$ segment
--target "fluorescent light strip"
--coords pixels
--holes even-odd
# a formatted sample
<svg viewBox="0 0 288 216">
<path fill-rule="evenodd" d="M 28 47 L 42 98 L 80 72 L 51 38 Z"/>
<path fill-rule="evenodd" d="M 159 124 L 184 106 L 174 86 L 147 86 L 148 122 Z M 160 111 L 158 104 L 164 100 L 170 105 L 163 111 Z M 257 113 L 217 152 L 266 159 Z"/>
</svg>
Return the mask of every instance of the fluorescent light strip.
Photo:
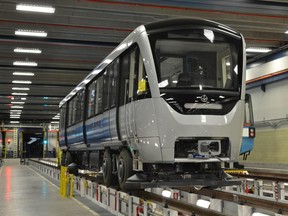
<svg viewBox="0 0 288 216">
<path fill-rule="evenodd" d="M 29 91 L 30 89 L 31 88 L 19 87 L 12 87 L 12 90 L 18 90 Z"/>
<path fill-rule="evenodd" d="M 23 93 L 17 92 L 13 92 L 12 95 L 23 95 L 27 96 L 29 94 L 27 93 Z"/>
<path fill-rule="evenodd" d="M 23 106 L 11 106 L 11 108 L 23 109 Z"/>
<path fill-rule="evenodd" d="M 10 117 L 20 117 L 20 115 L 15 115 L 17 114 L 13 115 L 15 114 L 11 114 Z"/>
<path fill-rule="evenodd" d="M 19 66 L 36 66 L 39 65 L 35 62 L 31 62 L 25 61 L 27 62 L 23 61 L 16 61 L 12 63 L 14 64 L 12 65 Z"/>
<path fill-rule="evenodd" d="M 39 49 L 25 48 L 16 48 L 15 47 L 14 52 L 25 53 L 26 53 L 41 54 L 42 52 L 43 51 Z"/>
<path fill-rule="evenodd" d="M 246 52 L 261 53 L 266 53 L 272 50 L 268 48 L 264 48 L 258 47 L 260 48 L 249 47 L 251 48 L 248 48 L 247 47 Z"/>
<path fill-rule="evenodd" d="M 10 110 L 10 112 L 22 112 L 22 110 Z"/>
<path fill-rule="evenodd" d="M 26 100 L 26 98 L 24 97 L 22 98 L 20 99 L 22 100 Z"/>
<path fill-rule="evenodd" d="M 17 121 L 10 121 L 10 123 L 11 123 L 14 124 L 12 123 L 17 124 L 21 122 Z"/>
<path fill-rule="evenodd" d="M 19 116 L 16 117 L 15 115 L 15 117 L 11 116 L 13 117 L 10 116 L 11 119 L 19 119 L 21 117 Z"/>
<path fill-rule="evenodd" d="M 13 75 L 26 76 L 34 76 L 34 73 L 30 72 L 13 72 Z"/>
<path fill-rule="evenodd" d="M 17 101 L 11 101 L 12 104 L 25 104 L 25 102 Z"/>
<path fill-rule="evenodd" d="M 23 80 L 13 80 L 12 83 L 17 84 L 32 84 L 32 82 L 31 81 Z"/>
<path fill-rule="evenodd" d="M 26 36 L 42 37 L 47 37 L 47 32 L 43 31 L 26 30 L 22 30 L 20 29 L 15 31 L 15 35 Z"/>
<path fill-rule="evenodd" d="M 52 124 L 59 124 L 59 121 L 51 121 Z"/>
<path fill-rule="evenodd" d="M 55 13 L 55 8 L 51 6 L 38 5 L 26 4 L 21 4 L 23 3 L 16 5 L 16 10 L 23 11 L 35 12 L 44 13 Z"/>
</svg>

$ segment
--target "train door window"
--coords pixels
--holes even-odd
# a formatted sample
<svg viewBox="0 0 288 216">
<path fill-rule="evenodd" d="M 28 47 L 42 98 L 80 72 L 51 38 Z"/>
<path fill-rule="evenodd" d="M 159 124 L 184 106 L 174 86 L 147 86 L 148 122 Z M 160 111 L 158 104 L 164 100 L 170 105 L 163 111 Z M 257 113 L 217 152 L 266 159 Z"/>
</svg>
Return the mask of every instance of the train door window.
<svg viewBox="0 0 288 216">
<path fill-rule="evenodd" d="M 77 94 L 78 98 L 77 96 L 77 104 L 76 115 L 77 115 L 76 119 L 77 119 L 76 121 L 78 122 L 83 120 L 84 104 L 84 89 L 80 90 Z"/>
<path fill-rule="evenodd" d="M 94 115 L 95 109 L 95 87 L 96 81 L 95 81 L 91 83 L 90 83 L 88 87 L 88 98 L 87 103 L 88 101 L 87 110 L 87 116 L 88 118 Z"/>
<path fill-rule="evenodd" d="M 103 94 L 103 76 L 101 76 L 97 79 L 96 86 L 96 101 L 95 110 L 95 114 L 98 114 L 102 112 Z"/>
<path fill-rule="evenodd" d="M 138 101 L 140 99 L 148 98 L 146 97 L 151 97 L 150 89 L 148 79 L 145 68 L 143 61 L 143 57 L 142 57 L 141 53 L 139 53 L 138 68 L 138 82 L 137 97 Z"/>
<path fill-rule="evenodd" d="M 246 94 L 245 97 L 245 106 L 244 121 L 244 125 L 246 126 L 250 126 L 254 125 L 254 121 L 252 105 L 252 101 L 251 96 L 250 94 Z"/>
<path fill-rule="evenodd" d="M 126 53 L 121 59 L 121 69 L 120 84 L 121 88 L 120 89 L 119 106 L 126 104 L 127 99 L 128 91 L 129 75 L 130 53 Z"/>
<path fill-rule="evenodd" d="M 103 110 L 107 110 L 109 107 L 109 71 L 111 70 L 111 66 L 110 65 L 104 73 L 103 76 L 103 98 L 102 96 L 103 104 Z"/>
<path fill-rule="evenodd" d="M 119 59 L 116 59 L 111 66 L 111 70 L 109 70 L 110 89 L 109 95 L 110 101 L 110 106 L 111 108 L 115 106 L 116 104 L 116 96 L 118 85 L 118 80 L 119 68 L 118 70 L 119 63 Z"/>
<path fill-rule="evenodd" d="M 137 69 L 138 71 L 137 62 L 138 58 L 137 57 L 138 53 L 138 49 L 135 49 L 131 52 L 130 57 L 129 75 L 129 85 L 128 100 L 129 102 L 133 101 L 133 97 L 135 100 L 137 97 L 138 79 L 138 74 Z"/>
<path fill-rule="evenodd" d="M 75 122 L 75 98 L 77 97 L 73 97 L 69 102 L 69 126 L 74 124 Z"/>
<path fill-rule="evenodd" d="M 72 119 L 71 113 L 72 111 L 72 104 L 71 99 L 68 103 L 68 121 L 67 122 L 69 127 L 71 125 Z"/>
<path fill-rule="evenodd" d="M 60 122 L 59 126 L 62 131 L 65 127 L 66 115 L 66 104 L 64 104 L 60 109 Z"/>
</svg>

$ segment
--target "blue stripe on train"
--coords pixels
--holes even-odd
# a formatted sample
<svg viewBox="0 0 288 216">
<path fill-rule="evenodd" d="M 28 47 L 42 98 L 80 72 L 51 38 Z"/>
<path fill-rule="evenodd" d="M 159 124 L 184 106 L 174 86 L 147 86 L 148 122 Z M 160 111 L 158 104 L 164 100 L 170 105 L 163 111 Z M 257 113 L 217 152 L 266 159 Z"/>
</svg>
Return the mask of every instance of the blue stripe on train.
<svg viewBox="0 0 288 216">
<path fill-rule="evenodd" d="M 76 128 L 74 128 L 70 131 L 68 132 L 67 130 L 67 139 L 68 145 L 70 145 L 74 143 L 78 143 L 82 142 L 83 144 L 83 128 L 82 124 L 78 124 L 80 125 L 78 127 L 74 126 Z"/>
<path fill-rule="evenodd" d="M 91 122 L 90 124 L 86 124 L 86 130 L 87 140 L 88 144 L 95 143 L 99 141 L 108 140 L 106 139 L 111 139 L 110 131 L 109 126 L 109 118 L 107 117 L 105 117 L 100 120 L 96 122 Z"/>
<path fill-rule="evenodd" d="M 110 131 L 109 126 L 109 119 L 110 118 L 106 117 L 96 122 L 91 121 L 91 123 L 90 124 L 86 124 L 86 136 L 88 144 L 97 142 L 109 139 L 111 139 Z M 84 143 L 83 136 L 83 125 L 79 123 L 79 126 L 72 129 L 71 131 L 67 132 L 67 137 L 68 145 L 71 145 L 75 143 Z"/>
</svg>

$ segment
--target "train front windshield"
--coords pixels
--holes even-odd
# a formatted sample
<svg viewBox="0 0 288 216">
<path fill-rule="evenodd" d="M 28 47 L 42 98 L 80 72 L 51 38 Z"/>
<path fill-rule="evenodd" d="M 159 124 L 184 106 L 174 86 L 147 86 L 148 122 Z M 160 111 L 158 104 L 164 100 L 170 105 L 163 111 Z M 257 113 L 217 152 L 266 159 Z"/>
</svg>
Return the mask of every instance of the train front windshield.
<svg viewBox="0 0 288 216">
<path fill-rule="evenodd" d="M 151 34 L 149 36 L 154 56 L 158 78 L 158 85 L 160 89 L 161 96 L 175 109 L 180 112 L 185 114 L 194 113 L 200 114 L 195 112 L 198 108 L 197 103 L 204 103 L 224 104 L 226 99 L 235 100 L 239 100 L 241 91 L 242 71 L 242 41 L 240 36 L 235 35 L 214 29 L 202 28 L 194 29 L 180 29 Z M 209 106 L 201 107 L 201 114 L 207 113 L 207 110 L 214 110 L 214 114 L 220 114 L 227 113 L 232 107 L 231 103 L 224 110 L 222 106 Z"/>
</svg>

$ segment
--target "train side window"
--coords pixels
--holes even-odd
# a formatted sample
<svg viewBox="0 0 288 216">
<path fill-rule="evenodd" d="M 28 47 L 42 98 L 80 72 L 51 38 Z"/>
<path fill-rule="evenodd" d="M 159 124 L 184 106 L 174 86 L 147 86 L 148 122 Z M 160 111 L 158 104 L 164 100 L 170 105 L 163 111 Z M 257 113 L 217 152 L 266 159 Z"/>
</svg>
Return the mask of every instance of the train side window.
<svg viewBox="0 0 288 216">
<path fill-rule="evenodd" d="M 94 115 L 95 109 L 95 94 L 96 96 L 95 91 L 96 91 L 95 89 L 96 81 L 95 81 L 91 83 L 90 83 L 88 87 L 88 98 L 87 103 L 88 101 L 87 112 L 87 116 L 88 118 Z"/>
<path fill-rule="evenodd" d="M 136 70 L 138 69 L 136 65 L 137 61 L 137 57 L 138 51 L 139 50 L 135 49 L 131 52 L 130 56 L 130 60 L 129 77 L 129 85 L 128 102 L 134 101 L 133 100 L 134 96 L 138 95 L 137 94 L 137 90 L 138 84 L 137 85 L 138 79 L 138 74 Z"/>
<path fill-rule="evenodd" d="M 75 98 L 77 97 L 73 97 L 69 102 L 69 112 L 68 117 L 69 115 L 69 120 L 68 125 L 70 126 L 74 124 L 75 122 L 75 108 L 76 110 L 75 105 Z"/>
<path fill-rule="evenodd" d="M 103 99 L 103 76 L 101 76 L 97 79 L 96 88 L 96 99 L 95 114 L 98 114 L 102 112 L 103 105 L 102 107 Z"/>
<path fill-rule="evenodd" d="M 68 106 L 67 105 L 68 109 L 68 113 L 67 118 L 68 118 L 67 123 L 68 126 L 71 125 L 71 100 L 67 102 Z"/>
<path fill-rule="evenodd" d="M 60 129 L 63 129 L 61 130 L 65 129 L 66 114 L 66 104 L 64 104 L 60 109 L 60 123 L 59 125 Z"/>
<path fill-rule="evenodd" d="M 102 96 L 103 104 L 103 110 L 107 110 L 109 107 L 109 71 L 111 70 L 111 66 L 109 66 L 107 70 L 104 72 L 103 77 L 103 98 Z"/>
<path fill-rule="evenodd" d="M 110 101 L 110 106 L 111 108 L 115 106 L 116 104 L 116 100 L 118 84 L 119 65 L 119 59 L 116 59 L 113 63 L 111 67 L 111 70 L 109 70 L 110 89 L 109 95 Z"/>
<path fill-rule="evenodd" d="M 121 59 L 121 68 L 120 83 L 121 88 L 120 89 L 119 106 L 126 104 L 127 100 L 129 77 L 130 54 L 128 53 L 126 53 Z"/>
<path fill-rule="evenodd" d="M 151 96 L 149 84 L 148 79 L 145 68 L 143 61 L 143 57 L 142 57 L 141 53 L 139 53 L 138 68 L 138 80 L 137 87 L 138 85 L 137 92 L 137 100 L 147 98 L 151 98 Z"/>
<path fill-rule="evenodd" d="M 84 104 L 84 97 L 85 93 L 84 89 L 80 90 L 78 93 L 77 108 L 76 112 L 77 116 L 77 122 L 81 121 L 83 120 Z"/>
</svg>

